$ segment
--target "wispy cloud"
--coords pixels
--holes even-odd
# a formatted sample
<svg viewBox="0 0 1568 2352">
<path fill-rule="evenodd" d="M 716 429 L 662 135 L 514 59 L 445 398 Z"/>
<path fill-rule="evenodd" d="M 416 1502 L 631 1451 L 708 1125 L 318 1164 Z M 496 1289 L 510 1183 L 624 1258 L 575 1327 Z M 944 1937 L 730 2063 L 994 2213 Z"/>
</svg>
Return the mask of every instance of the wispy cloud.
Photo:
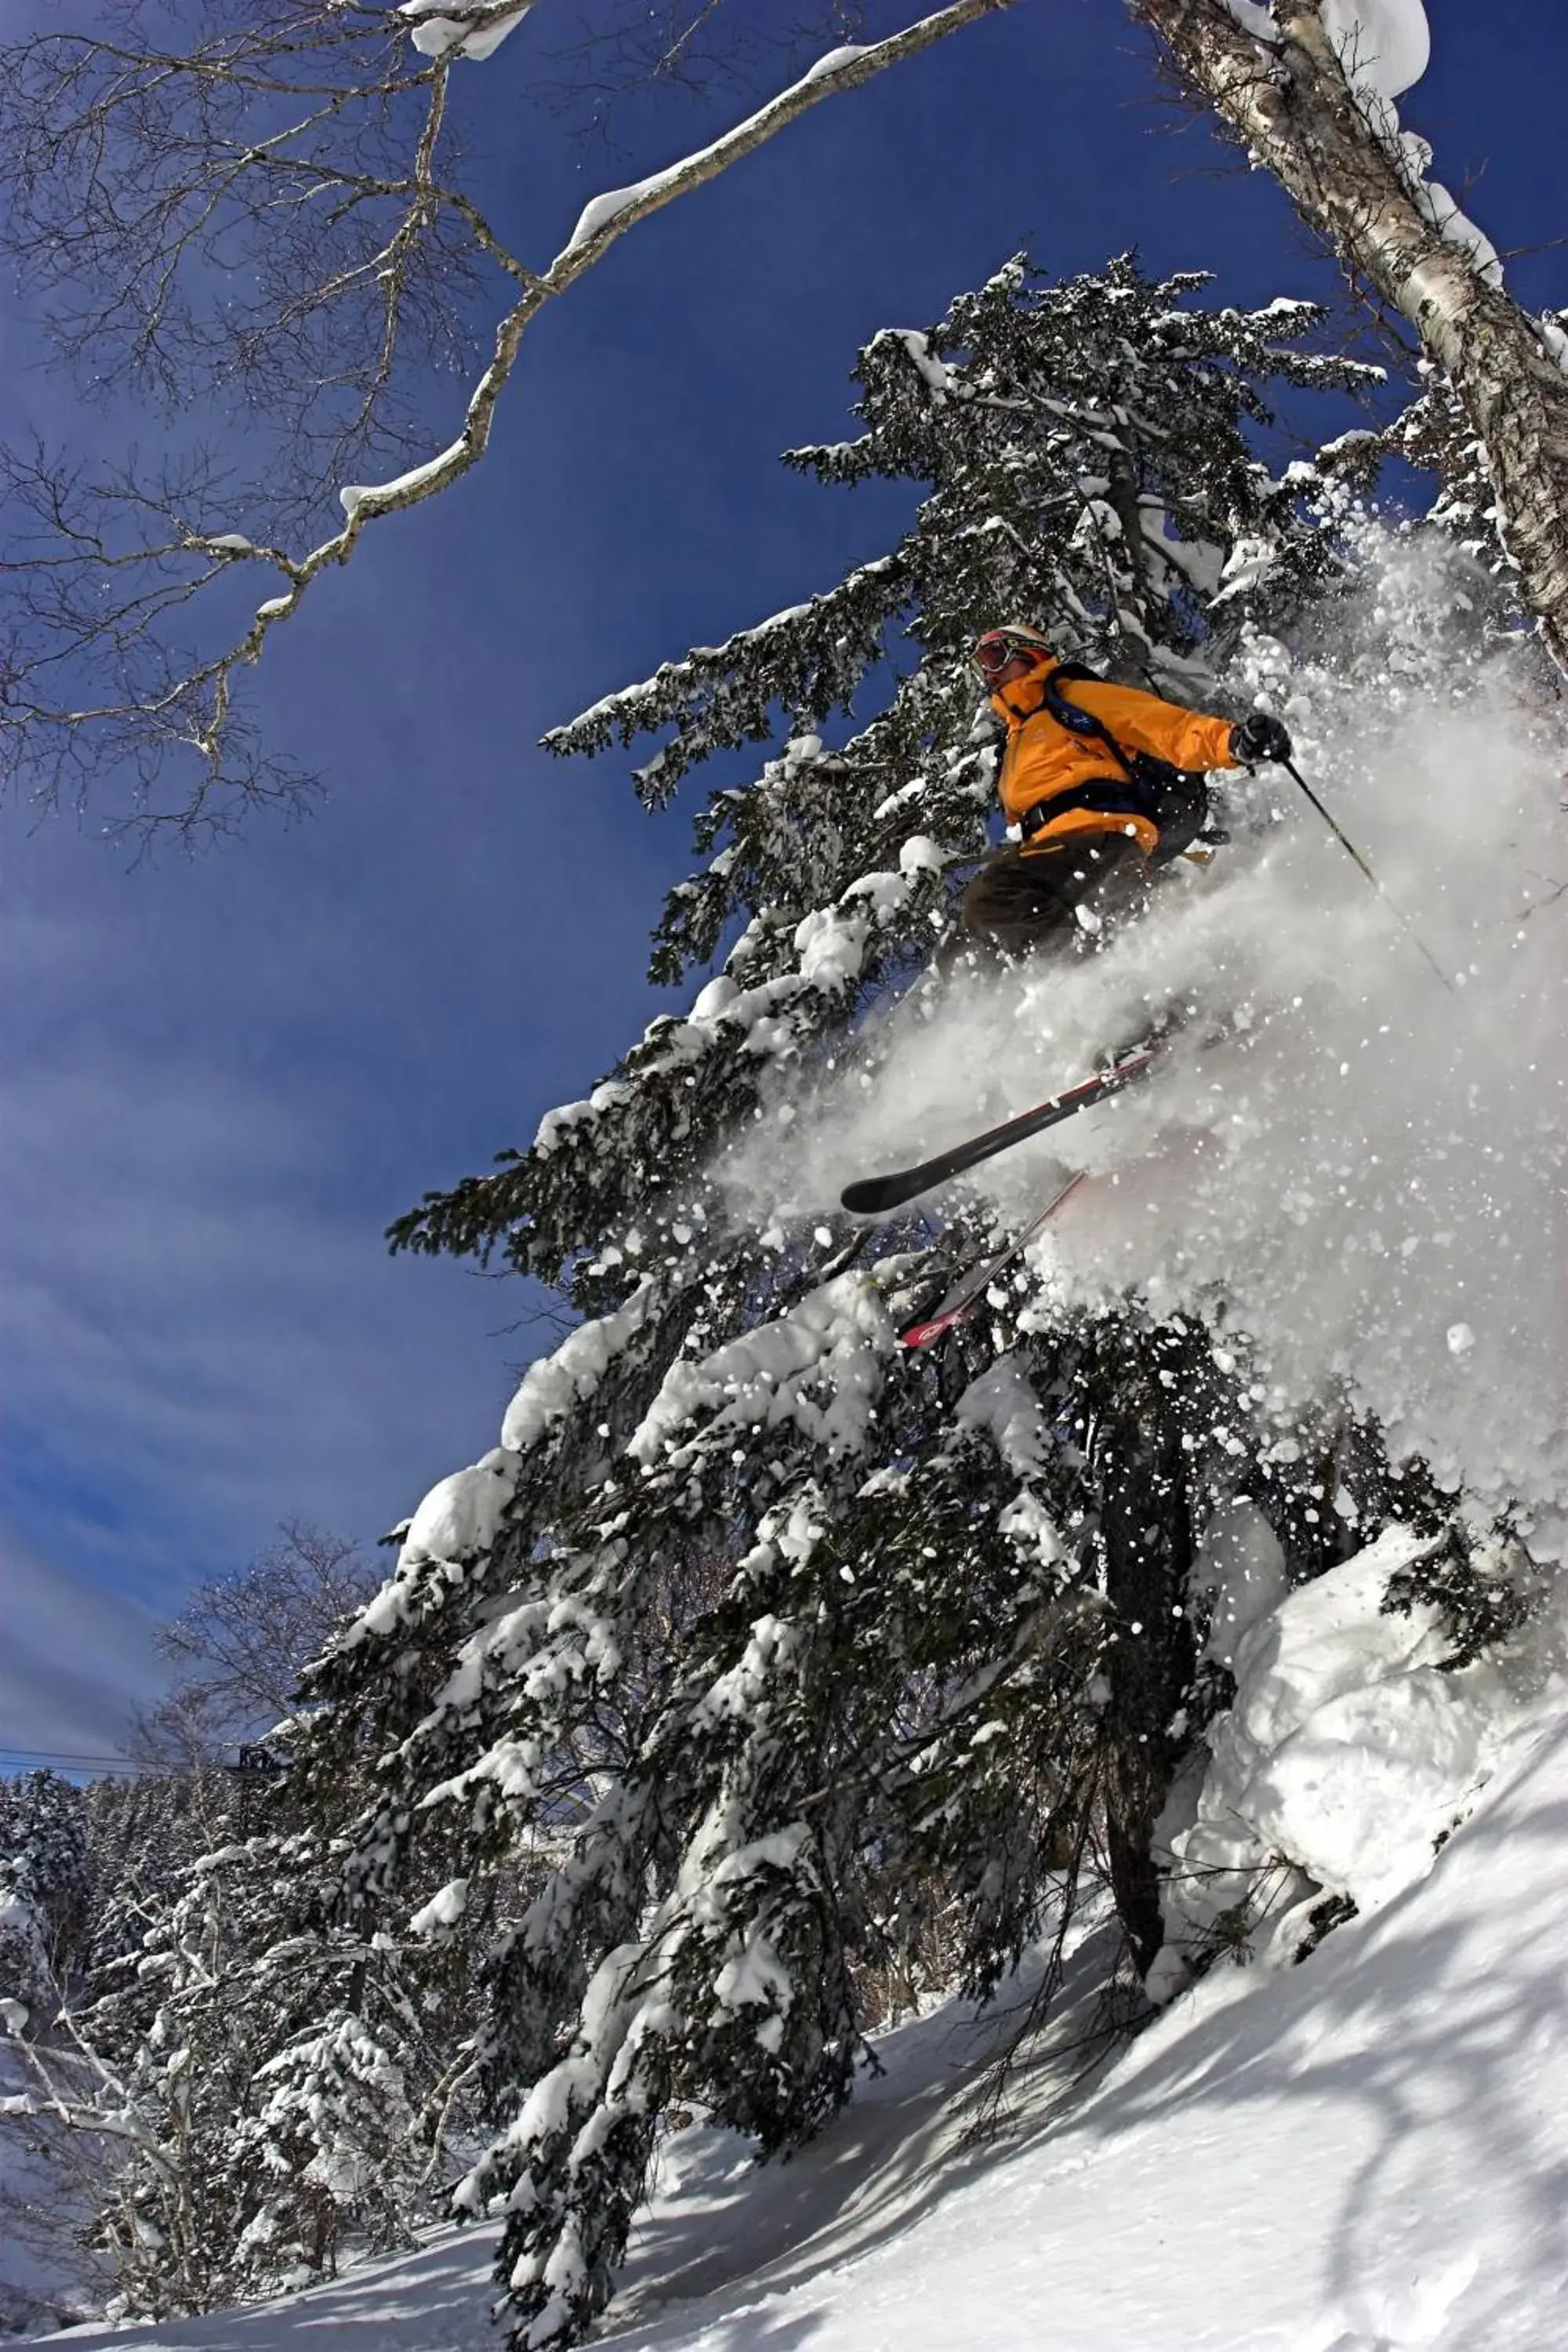
<svg viewBox="0 0 1568 2352">
<path fill-rule="evenodd" d="M 0 1530 L 0 1748 L 7 1763 L 41 1754 L 98 1757 L 121 1753 L 133 1706 L 155 1695 L 165 1678 L 153 1644 L 153 1620 L 147 1612 L 57 1562 L 6 1531 Z"/>
<path fill-rule="evenodd" d="M 337 931 L 319 954 L 303 936 L 271 958 L 268 861 L 192 887 L 187 877 L 117 873 L 64 836 L 32 842 L 3 879 L 53 885 L 52 910 L 0 924 L 0 1525 L 11 1529 L 0 1741 L 24 1746 L 18 1710 L 71 1740 L 105 1715 L 99 1676 L 112 1678 L 116 1627 L 174 1612 L 192 1580 L 246 1562 L 290 1516 L 365 1538 L 403 1514 L 435 1478 L 490 1444 L 511 1358 L 528 1344 L 493 1337 L 517 1305 L 457 1268 L 388 1261 L 380 1226 L 436 1172 L 416 1162 L 428 1138 L 402 1142 L 378 1001 L 344 988 L 340 965 L 354 943 Z M 68 1641 L 79 1594 L 83 1619 L 103 1629 L 92 1665 Z M 42 1580 L 37 1611 L 22 1609 L 34 1580 Z"/>
<path fill-rule="evenodd" d="M 553 672 L 533 691 L 509 635 L 504 664 L 475 646 L 455 611 L 417 663 L 364 683 L 365 646 L 388 644 L 434 559 L 416 530 L 324 615 L 289 680 L 277 737 L 334 779 L 334 797 L 309 826 L 268 829 L 190 861 L 174 856 L 139 867 L 63 824 L 26 830 L 16 808 L 0 810 L 0 1527 L 26 1546 L 20 1579 L 44 1560 L 163 1619 L 198 1580 L 245 1565 L 293 1517 L 366 1541 L 413 1508 L 430 1485 L 493 1445 L 516 1369 L 548 1335 L 524 1322 L 528 1294 L 445 1261 L 387 1257 L 382 1229 L 426 1191 L 481 1167 L 607 1067 L 643 1011 L 642 939 L 669 866 L 684 863 L 684 819 L 627 822 L 625 777 L 570 778 L 527 749 L 546 721 L 592 698 L 583 679 Z M 561 877 L 593 872 L 593 922 Z M 68 1732 L 75 1701 L 62 1689 L 52 1703 Z"/>
</svg>

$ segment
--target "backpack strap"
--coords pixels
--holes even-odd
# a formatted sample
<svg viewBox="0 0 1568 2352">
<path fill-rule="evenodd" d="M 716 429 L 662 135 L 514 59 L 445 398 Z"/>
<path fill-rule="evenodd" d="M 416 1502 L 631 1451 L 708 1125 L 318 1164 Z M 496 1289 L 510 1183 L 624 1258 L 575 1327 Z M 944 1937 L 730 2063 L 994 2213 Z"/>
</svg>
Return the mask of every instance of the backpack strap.
<svg viewBox="0 0 1568 2352">
<path fill-rule="evenodd" d="M 1151 864 L 1166 864 L 1195 836 L 1206 816 L 1207 796 L 1202 776 L 1189 775 L 1163 760 L 1140 751 L 1129 754 L 1103 721 L 1061 690 L 1062 682 L 1103 682 L 1093 670 L 1078 663 L 1058 663 L 1043 682 L 1040 706 L 1057 723 L 1079 739 L 1094 738 L 1112 755 L 1126 780 L 1122 784 L 1108 778 L 1068 788 L 1036 803 L 1025 815 L 1021 829 L 1026 841 L 1058 816 L 1073 810 L 1091 810 L 1098 814 L 1142 817 L 1153 825 L 1161 837 L 1151 857 Z"/>
<path fill-rule="evenodd" d="M 1018 821 L 1023 840 L 1027 841 L 1064 814 L 1082 810 L 1110 816 L 1141 817 L 1158 825 L 1151 793 L 1137 784 L 1122 785 L 1109 778 L 1099 782 L 1069 787 L 1031 805 Z"/>
<path fill-rule="evenodd" d="M 1058 663 L 1042 682 L 1042 706 L 1058 723 L 1076 736 L 1096 738 L 1109 750 L 1130 781 L 1136 781 L 1132 763 L 1107 725 L 1097 716 L 1071 699 L 1060 690 L 1062 682 L 1103 682 L 1093 670 L 1080 664 Z"/>
<path fill-rule="evenodd" d="M 1074 807 L 1096 810 L 1108 814 L 1136 814 L 1159 826 L 1158 785 L 1165 765 L 1140 752 L 1130 756 L 1104 721 L 1061 691 L 1062 682 L 1103 682 L 1096 672 L 1081 664 L 1058 663 L 1043 680 L 1041 708 L 1066 730 L 1080 739 L 1094 738 L 1111 754 L 1127 781 L 1122 787 L 1108 782 L 1070 788 L 1037 805 L 1044 812 L 1040 823 Z"/>
</svg>

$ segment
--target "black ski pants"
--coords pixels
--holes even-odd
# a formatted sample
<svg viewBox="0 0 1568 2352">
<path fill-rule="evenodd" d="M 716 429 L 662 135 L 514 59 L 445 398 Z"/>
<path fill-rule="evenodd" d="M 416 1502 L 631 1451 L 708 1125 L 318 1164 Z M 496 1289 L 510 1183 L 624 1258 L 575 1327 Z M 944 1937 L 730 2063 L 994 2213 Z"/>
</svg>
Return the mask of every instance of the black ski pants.
<svg viewBox="0 0 1568 2352">
<path fill-rule="evenodd" d="M 966 931 L 991 938 L 1010 955 L 1021 955 L 1043 947 L 1070 953 L 1091 950 L 1144 908 L 1150 886 L 1148 861 L 1134 837 L 1127 834 L 1086 835 L 1048 849 L 1032 849 L 1022 844 L 1008 844 L 990 855 L 963 893 L 958 914 Z"/>
</svg>

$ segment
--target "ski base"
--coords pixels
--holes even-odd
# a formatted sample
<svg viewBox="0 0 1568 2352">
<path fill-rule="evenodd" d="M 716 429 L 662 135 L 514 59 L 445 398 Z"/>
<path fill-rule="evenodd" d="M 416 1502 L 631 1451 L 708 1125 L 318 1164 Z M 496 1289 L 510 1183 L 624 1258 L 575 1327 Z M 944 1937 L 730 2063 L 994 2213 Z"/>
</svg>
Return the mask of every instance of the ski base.
<svg viewBox="0 0 1568 2352">
<path fill-rule="evenodd" d="M 1019 1259 L 1059 1208 L 1085 1180 L 1086 1171 L 1075 1171 L 1044 1207 L 1005 1248 L 985 1261 L 980 1269 L 967 1279 L 956 1297 L 935 1316 L 908 1327 L 900 1336 L 900 1345 L 912 1350 L 928 1347 L 950 1330 L 963 1324 L 982 1302 L 996 1279 Z"/>
</svg>

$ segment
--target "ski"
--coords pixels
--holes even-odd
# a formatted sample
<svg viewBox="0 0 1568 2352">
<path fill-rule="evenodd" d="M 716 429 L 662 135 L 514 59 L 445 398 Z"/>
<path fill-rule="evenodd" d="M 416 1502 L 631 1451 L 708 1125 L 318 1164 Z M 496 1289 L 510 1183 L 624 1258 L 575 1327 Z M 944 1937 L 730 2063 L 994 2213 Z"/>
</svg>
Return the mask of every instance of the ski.
<svg viewBox="0 0 1568 2352">
<path fill-rule="evenodd" d="M 912 1349 L 927 1348 L 946 1332 L 963 1323 L 985 1297 L 994 1282 L 1017 1260 L 1085 1178 L 1086 1171 L 1074 1172 L 1014 1240 L 990 1257 L 966 1278 L 958 1294 L 933 1317 L 912 1324 L 899 1335 L 901 1346 Z"/>
<path fill-rule="evenodd" d="M 1162 1035 L 1127 1052 L 1114 1065 L 1030 1109 L 914 1167 L 852 1182 L 840 1192 L 843 1208 L 858 1213 L 883 1213 L 901 1205 L 1013 1146 L 1096 1104 L 1139 1080 L 1156 1064 L 1170 1039 Z"/>
</svg>

